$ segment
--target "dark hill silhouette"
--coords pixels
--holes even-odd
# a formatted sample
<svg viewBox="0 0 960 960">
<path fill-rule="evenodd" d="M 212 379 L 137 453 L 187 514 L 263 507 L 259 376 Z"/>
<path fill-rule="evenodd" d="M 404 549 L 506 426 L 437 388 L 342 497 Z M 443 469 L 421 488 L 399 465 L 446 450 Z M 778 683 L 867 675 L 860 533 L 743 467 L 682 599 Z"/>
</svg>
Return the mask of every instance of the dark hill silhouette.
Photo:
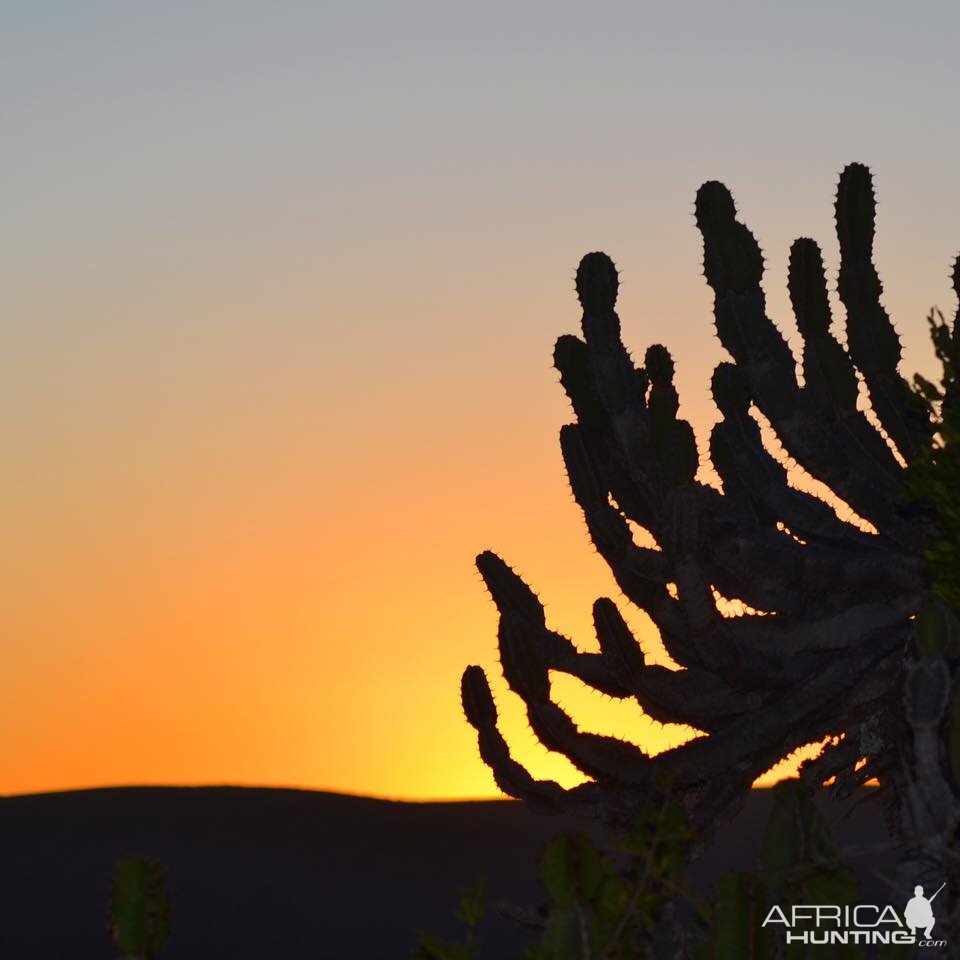
<svg viewBox="0 0 960 960">
<path fill-rule="evenodd" d="M 582 822 L 534 814 L 517 802 L 402 803 L 299 790 L 219 787 L 177 788 L 107 788 L 99 790 L 0 798 L 0 956 L 5 960 L 97 960 L 114 956 L 104 923 L 114 860 L 127 854 L 157 857 L 167 865 L 173 929 L 160 960 L 212 957 L 265 960 L 308 957 L 312 960 L 386 960 L 409 957 L 420 930 L 455 936 L 460 930 L 454 915 L 459 889 L 484 873 L 490 899 L 529 905 L 540 900 L 535 867 L 540 850 L 552 835 L 582 827 Z M 755 790 L 740 815 L 722 831 L 695 871 L 696 884 L 708 887 L 722 870 L 755 867 L 770 797 Z M 517 956 L 525 938 L 512 922 L 492 913 L 481 928 L 485 958 L 504 960 Z M 876 841 L 884 835 L 878 813 L 864 806 L 836 832 L 846 845 Z M 869 864 L 892 874 L 893 867 L 874 857 Z M 887 890 L 868 880 L 877 895 L 886 899 Z M 838 812 L 823 808 L 835 824 Z"/>
</svg>

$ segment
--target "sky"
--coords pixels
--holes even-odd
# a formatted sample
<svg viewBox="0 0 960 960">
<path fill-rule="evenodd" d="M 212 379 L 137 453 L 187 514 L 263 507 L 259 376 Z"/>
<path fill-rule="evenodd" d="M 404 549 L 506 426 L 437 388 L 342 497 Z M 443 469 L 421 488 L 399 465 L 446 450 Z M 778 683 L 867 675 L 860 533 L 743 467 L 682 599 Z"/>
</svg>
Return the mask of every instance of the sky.
<svg viewBox="0 0 960 960">
<path fill-rule="evenodd" d="M 572 275 L 582 254 L 602 248 L 619 263 L 624 340 L 636 355 L 660 341 L 675 355 L 682 409 L 703 442 L 713 421 L 708 375 L 720 359 L 691 205 L 701 181 L 723 179 L 766 252 L 769 312 L 797 344 L 785 291 L 788 244 L 799 235 L 819 240 L 835 280 L 832 204 L 838 171 L 851 160 L 871 165 L 879 198 L 876 259 L 905 347 L 904 371 L 931 369 L 924 317 L 934 303 L 953 311 L 948 269 L 960 243 L 956 47 L 960 10 L 954 3 L 544 3 L 42 2 L 0 4 L 0 109 L 4 198 L 0 226 L 0 521 L 6 547 L 0 555 L 0 794 L 136 783 L 295 785 L 411 799 L 495 796 L 496 790 L 459 708 L 459 673 L 471 662 L 488 669 L 514 753 L 540 776 L 578 782 L 568 762 L 538 746 L 496 665 L 496 613 L 472 564 L 480 549 L 498 550 L 544 597 L 549 623 L 591 649 L 590 604 L 599 595 L 619 596 L 567 488 L 556 435 L 571 416 L 550 361 L 554 339 L 579 327 Z M 553 692 L 586 729 L 615 732 L 655 752 L 688 736 L 560 677 Z M 658 639 L 641 612 L 620 606 L 654 658 Z"/>
</svg>

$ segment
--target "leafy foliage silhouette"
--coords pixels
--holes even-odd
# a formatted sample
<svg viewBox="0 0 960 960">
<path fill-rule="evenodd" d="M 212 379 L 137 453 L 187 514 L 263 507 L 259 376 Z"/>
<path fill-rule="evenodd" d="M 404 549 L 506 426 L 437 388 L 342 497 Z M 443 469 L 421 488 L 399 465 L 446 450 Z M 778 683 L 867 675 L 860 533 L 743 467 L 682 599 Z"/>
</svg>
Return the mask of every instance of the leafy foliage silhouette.
<svg viewBox="0 0 960 960">
<path fill-rule="evenodd" d="M 523 919 L 540 930 L 523 956 L 529 960 L 630 960 L 740 958 L 797 960 L 823 951 L 799 942 L 786 945 L 780 928 L 764 929 L 763 922 L 772 903 L 819 903 L 851 906 L 859 902 L 857 879 L 843 864 L 844 857 L 814 803 L 810 788 L 794 780 L 780 783 L 773 790 L 773 802 L 764 833 L 760 872 L 732 871 L 721 876 L 709 898 L 696 893 L 685 877 L 694 837 L 668 787 L 660 804 L 642 808 L 627 827 L 609 833 L 599 843 L 584 833 L 560 837 L 549 845 L 540 860 L 540 876 L 548 900 L 533 916 L 528 910 Z M 466 946 L 425 937 L 413 960 L 472 960 L 478 939 L 471 925 Z M 860 944 L 833 944 L 828 955 L 839 960 L 856 960 L 867 955 Z M 897 960 L 910 954 L 899 946 L 886 946 L 879 955 L 886 960 Z M 810 922 L 799 921 L 796 930 L 815 929 Z"/>
</svg>

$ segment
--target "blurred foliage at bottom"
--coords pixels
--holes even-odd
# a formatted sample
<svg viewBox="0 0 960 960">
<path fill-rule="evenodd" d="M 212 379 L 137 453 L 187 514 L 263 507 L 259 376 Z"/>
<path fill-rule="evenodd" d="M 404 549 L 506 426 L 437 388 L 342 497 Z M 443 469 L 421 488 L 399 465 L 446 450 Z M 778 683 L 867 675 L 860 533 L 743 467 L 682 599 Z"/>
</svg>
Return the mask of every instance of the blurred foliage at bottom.
<svg viewBox="0 0 960 960">
<path fill-rule="evenodd" d="M 598 843 L 583 833 L 562 836 L 550 843 L 540 859 L 539 874 L 547 900 L 535 909 L 499 908 L 531 927 L 531 943 L 518 960 L 636 960 L 640 958 L 762 960 L 801 960 L 830 957 L 845 960 L 878 956 L 885 960 L 898 960 L 912 955 L 913 945 L 881 946 L 879 955 L 858 944 L 817 945 L 799 942 L 786 943 L 783 923 L 762 924 L 775 903 L 789 915 L 791 904 L 855 905 L 858 901 L 858 881 L 843 865 L 841 855 L 808 790 L 793 779 L 773 787 L 773 804 L 765 829 L 758 872 L 732 872 L 721 876 L 708 899 L 694 891 L 684 878 L 693 838 L 679 806 L 667 797 L 659 806 L 647 808 L 620 834 Z M 486 909 L 482 879 L 462 895 L 459 916 L 467 928 L 462 942 L 452 943 L 424 936 L 414 954 L 414 960 L 479 960 L 483 957 L 481 928 Z M 799 920 L 793 931 L 818 929 Z"/>
</svg>

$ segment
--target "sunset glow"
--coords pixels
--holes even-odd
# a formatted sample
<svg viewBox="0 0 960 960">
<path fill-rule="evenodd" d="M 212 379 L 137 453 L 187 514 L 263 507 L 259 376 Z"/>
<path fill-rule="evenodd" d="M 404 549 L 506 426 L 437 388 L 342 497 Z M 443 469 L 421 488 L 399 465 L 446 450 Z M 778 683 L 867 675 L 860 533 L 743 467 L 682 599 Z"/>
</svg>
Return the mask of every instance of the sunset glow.
<svg viewBox="0 0 960 960">
<path fill-rule="evenodd" d="M 721 358 L 691 207 L 699 183 L 722 178 L 766 251 L 769 311 L 796 345 L 786 292 L 786 253 L 795 236 L 817 237 L 836 280 L 831 198 L 840 166 L 855 159 L 872 164 L 879 194 L 877 258 L 888 306 L 905 344 L 904 371 L 931 370 L 924 316 L 934 303 L 953 309 L 947 269 L 960 241 L 960 194 L 931 186 L 955 183 L 956 130 L 942 128 L 955 32 L 926 25 L 921 39 L 906 8 L 878 23 L 863 74 L 851 83 L 853 14 L 836 8 L 832 36 L 814 35 L 787 10 L 756 4 L 754 52 L 729 60 L 719 10 L 691 28 L 681 11 L 619 9 L 585 24 L 581 7 L 552 5 L 511 13 L 421 5 L 414 10 L 237 12 L 232 5 L 87 5 L 3 15 L 8 200 L 3 229 L 4 348 L 0 365 L 3 557 L 0 794 L 137 783 L 294 785 L 409 799 L 497 796 L 458 701 L 461 669 L 478 662 L 492 678 L 504 732 L 518 761 L 566 786 L 581 779 L 567 760 L 539 746 L 496 664 L 496 612 L 472 563 L 480 550 L 494 549 L 540 593 L 550 625 L 592 650 L 591 601 L 611 595 L 654 661 L 663 654 L 652 624 L 620 595 L 568 491 L 556 435 L 571 415 L 550 361 L 555 337 L 579 329 L 571 276 L 582 253 L 603 248 L 622 269 L 621 323 L 634 356 L 660 341 L 674 353 L 683 415 L 696 426 L 702 458 L 714 415 L 708 377 Z M 586 730 L 611 731 L 656 753 L 692 735 L 557 676 L 552 693 Z M 778 115 L 759 115 L 758 86 L 780 85 Z M 924 66 L 890 81 L 882 66 L 891 58 Z"/>
</svg>

